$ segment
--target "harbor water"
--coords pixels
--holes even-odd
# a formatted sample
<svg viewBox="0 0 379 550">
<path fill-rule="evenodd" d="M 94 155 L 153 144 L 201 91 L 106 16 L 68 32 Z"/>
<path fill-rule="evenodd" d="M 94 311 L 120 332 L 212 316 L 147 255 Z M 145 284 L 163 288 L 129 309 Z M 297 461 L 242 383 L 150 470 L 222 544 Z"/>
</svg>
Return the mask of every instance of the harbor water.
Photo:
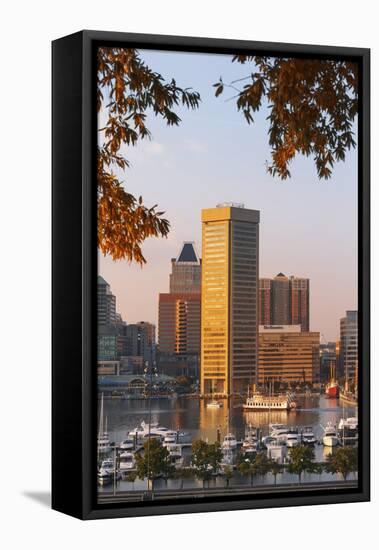
<svg viewBox="0 0 379 550">
<path fill-rule="evenodd" d="M 269 423 L 280 423 L 300 428 L 307 426 L 312 427 L 316 439 L 321 441 L 323 434 L 323 427 L 329 422 L 338 425 L 341 418 L 357 416 L 357 407 L 347 406 L 339 399 L 329 399 L 324 396 L 313 396 L 296 397 L 298 408 L 294 411 L 261 411 L 249 412 L 243 411 L 240 401 L 224 400 L 222 407 L 217 409 L 207 408 L 205 400 L 189 399 L 184 397 L 151 399 L 151 420 L 171 430 L 187 431 L 192 441 L 200 438 L 211 443 L 217 440 L 217 434 L 219 430 L 222 439 L 227 432 L 233 432 L 238 440 L 243 440 L 248 425 L 261 429 L 263 436 L 269 435 Z M 149 423 L 149 401 L 145 399 L 104 399 L 104 415 L 107 421 L 110 442 L 120 442 L 128 435 L 129 431 L 140 425 L 142 421 Z M 183 487 L 203 487 L 201 480 L 189 478 L 184 480 L 170 479 L 166 481 L 161 479 L 155 481 L 156 488 L 179 489 Z M 147 482 L 138 479 L 133 483 L 124 480 L 117 483 L 117 491 L 145 490 Z M 317 474 L 303 474 L 303 482 L 316 482 L 342 480 L 340 476 L 323 473 L 321 476 Z M 335 448 L 326 447 L 317 443 L 314 447 L 316 462 L 325 462 L 328 453 L 335 452 Z M 286 473 L 277 475 L 277 484 L 296 482 L 296 476 Z M 253 481 L 255 485 L 273 484 L 273 477 L 269 474 Z M 235 472 L 231 484 L 248 484 L 249 480 Z M 223 478 L 215 478 L 210 482 L 212 486 L 223 486 L 224 482 Z M 112 491 L 112 487 L 99 487 L 99 493 Z M 348 479 L 356 479 L 356 474 L 351 474 Z M 186 453 L 189 460 L 190 449 Z"/>
</svg>

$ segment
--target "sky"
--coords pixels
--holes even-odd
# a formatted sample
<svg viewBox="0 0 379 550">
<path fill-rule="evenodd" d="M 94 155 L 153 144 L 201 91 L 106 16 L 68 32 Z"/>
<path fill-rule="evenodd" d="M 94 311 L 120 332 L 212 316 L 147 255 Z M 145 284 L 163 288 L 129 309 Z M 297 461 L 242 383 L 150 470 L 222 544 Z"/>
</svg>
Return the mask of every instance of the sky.
<svg viewBox="0 0 379 550">
<path fill-rule="evenodd" d="M 137 146 L 121 150 L 132 165 L 120 177 L 125 184 L 125 188 L 136 196 L 142 195 L 146 206 L 158 205 L 158 211 L 164 211 L 172 226 L 168 238 L 149 238 L 142 246 L 147 263 L 143 268 L 125 261 L 115 261 L 99 253 L 98 271 L 107 281 L 117 298 L 117 309 L 128 324 L 143 320 L 157 323 L 159 293 L 169 291 L 170 259 L 178 255 L 183 241 L 194 241 L 201 252 L 201 209 L 215 207 L 217 203 L 228 201 L 243 203 L 246 208 L 260 210 L 260 277 L 272 277 L 280 272 L 310 279 L 310 329 L 321 333 L 321 341 L 336 340 L 339 334 L 339 320 L 348 309 L 357 309 L 357 202 L 358 180 L 356 149 L 347 153 L 346 160 L 335 165 L 331 180 L 318 180 L 312 157 L 297 156 L 290 166 L 292 177 L 284 181 L 267 174 L 265 161 L 271 161 L 268 143 L 267 105 L 254 115 L 254 124 L 249 126 L 236 108 L 232 89 L 215 99 L 213 85 L 221 76 L 227 82 L 249 75 L 249 66 L 230 62 L 232 56 L 140 50 L 141 57 L 150 67 L 169 80 L 174 77 L 180 87 L 191 87 L 200 93 L 202 102 L 196 111 L 179 108 L 178 113 L 182 120 L 180 127 L 169 127 L 149 113 L 146 123 L 152 134 L 152 141 L 139 141 Z"/>
</svg>

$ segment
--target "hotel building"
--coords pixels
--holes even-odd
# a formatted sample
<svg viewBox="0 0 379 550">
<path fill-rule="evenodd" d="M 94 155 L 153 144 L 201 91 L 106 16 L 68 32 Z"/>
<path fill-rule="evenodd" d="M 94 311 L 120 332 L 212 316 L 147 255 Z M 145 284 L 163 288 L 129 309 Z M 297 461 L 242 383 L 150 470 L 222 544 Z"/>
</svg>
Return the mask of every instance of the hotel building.
<svg viewBox="0 0 379 550">
<path fill-rule="evenodd" d="M 248 385 L 255 381 L 258 355 L 258 282 L 259 242 L 259 211 L 246 209 L 242 206 L 225 204 L 214 208 L 202 210 L 202 277 L 201 310 L 201 393 L 230 395 L 237 392 L 247 393 Z"/>
<path fill-rule="evenodd" d="M 296 277 L 292 276 L 288 278 L 283 273 L 279 273 L 275 278 L 261 278 L 259 281 L 259 325 L 301 325 L 301 330 L 306 332 L 309 331 L 310 322 L 309 305 L 309 292 L 310 286 L 309 279 Z"/>
<path fill-rule="evenodd" d="M 319 381 L 320 332 L 307 332 L 301 331 L 301 325 L 264 325 L 259 327 L 259 347 L 258 384 L 265 384 L 271 381 L 280 381 L 290 383 L 295 383 L 306 382 L 311 383 Z"/>
</svg>

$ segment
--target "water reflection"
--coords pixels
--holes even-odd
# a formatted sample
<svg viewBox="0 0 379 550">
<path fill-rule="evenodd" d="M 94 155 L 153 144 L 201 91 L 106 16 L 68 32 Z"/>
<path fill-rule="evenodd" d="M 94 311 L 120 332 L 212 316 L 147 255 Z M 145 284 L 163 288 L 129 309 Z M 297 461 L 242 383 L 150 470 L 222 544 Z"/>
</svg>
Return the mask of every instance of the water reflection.
<svg viewBox="0 0 379 550">
<path fill-rule="evenodd" d="M 180 398 L 176 399 L 157 399 L 152 401 L 152 421 L 174 430 L 179 429 L 189 432 L 193 439 L 200 437 L 209 441 L 216 441 L 218 428 L 223 438 L 229 429 L 240 439 L 244 437 L 246 425 L 250 425 L 262 429 L 263 435 L 267 435 L 269 423 L 281 423 L 291 426 L 311 426 L 317 439 L 321 438 L 323 434 L 323 428 L 329 421 L 336 425 L 341 418 L 358 415 L 356 407 L 346 407 L 340 406 L 338 399 L 327 399 L 322 396 L 311 396 L 297 399 L 299 407 L 298 411 L 268 411 L 244 412 L 240 403 L 232 400 L 223 400 L 223 407 L 216 409 L 206 407 L 206 403 L 202 400 Z M 148 419 L 148 404 L 146 400 L 120 400 L 104 399 L 104 409 L 111 441 L 121 441 L 129 431 Z"/>
</svg>

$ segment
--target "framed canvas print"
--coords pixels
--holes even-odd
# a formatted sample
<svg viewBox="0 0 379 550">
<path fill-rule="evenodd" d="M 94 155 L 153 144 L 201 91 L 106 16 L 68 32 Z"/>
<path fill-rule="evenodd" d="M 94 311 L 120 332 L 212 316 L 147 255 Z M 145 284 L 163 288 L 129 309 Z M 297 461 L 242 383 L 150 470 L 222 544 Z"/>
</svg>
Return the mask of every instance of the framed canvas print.
<svg viewBox="0 0 379 550">
<path fill-rule="evenodd" d="M 369 500 L 369 53 L 366 49 L 84 31 L 53 42 L 53 508 L 83 519 L 362 501 Z"/>
</svg>

